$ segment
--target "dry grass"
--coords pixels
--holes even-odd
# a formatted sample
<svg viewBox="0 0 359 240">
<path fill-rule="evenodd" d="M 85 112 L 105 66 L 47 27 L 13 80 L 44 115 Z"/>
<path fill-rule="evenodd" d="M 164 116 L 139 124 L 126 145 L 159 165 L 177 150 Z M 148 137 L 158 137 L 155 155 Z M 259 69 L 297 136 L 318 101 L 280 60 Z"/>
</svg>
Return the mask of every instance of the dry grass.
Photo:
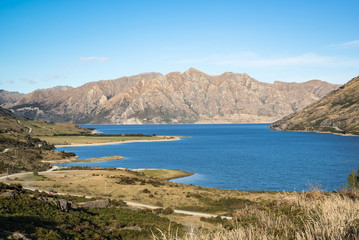
<svg viewBox="0 0 359 240">
<path fill-rule="evenodd" d="M 48 123 L 44 121 L 40 120 L 19 120 L 21 124 L 19 125 L 25 126 L 27 131 L 31 128 L 31 135 L 35 137 L 44 135 L 63 134 L 87 134 L 91 133 L 91 130 L 83 128 L 73 123 L 67 122 L 69 123 Z"/>
<path fill-rule="evenodd" d="M 165 169 L 140 169 L 134 171 L 140 172 L 147 176 L 154 177 L 162 179 L 167 180 L 175 179 L 190 176 L 194 174 L 189 172 L 179 170 Z"/>
<path fill-rule="evenodd" d="M 328 239 L 332 240 L 343 239 L 359 239 L 359 195 L 358 191 L 333 194 L 316 191 L 297 194 L 293 195 L 281 194 L 280 202 L 291 204 L 293 212 L 300 209 L 304 214 L 294 217 L 291 213 L 274 214 L 273 209 L 269 210 L 257 209 L 247 209 L 246 214 L 254 216 L 256 220 L 254 224 L 243 225 L 239 224 L 232 230 L 227 230 L 223 229 L 210 232 L 206 231 L 193 229 L 184 236 L 180 238 L 174 230 L 169 229 L 169 231 L 154 235 L 153 239 L 157 240 L 161 239 L 166 240 L 177 240 L 181 239 L 186 240 L 225 240 L 256 239 L 296 239 L 301 240 Z M 237 215 L 237 221 L 241 218 Z"/>
<path fill-rule="evenodd" d="M 57 159 L 53 158 L 50 156 L 46 156 L 45 159 L 47 160 L 42 160 L 42 162 L 48 163 L 53 165 L 54 164 L 60 164 L 74 162 L 97 162 L 106 161 L 117 160 L 121 160 L 125 158 L 126 157 L 120 156 L 110 156 L 95 158 L 83 159 L 79 159 L 78 156 L 66 158 L 64 159 Z M 54 151 L 55 153 L 58 151 Z"/>
<path fill-rule="evenodd" d="M 167 217 L 173 221 L 195 227 L 183 237 L 176 236 L 176 229 L 170 229 L 165 232 L 160 233 L 156 230 L 153 239 L 183 240 L 222 239 L 307 239 L 359 239 L 359 191 L 349 191 L 338 193 L 328 193 L 315 189 L 309 192 L 296 193 L 278 192 L 245 192 L 199 187 L 174 183 L 129 171 L 117 170 L 100 170 L 71 170 L 50 172 L 42 174 L 47 178 L 18 177 L 17 181 L 11 179 L 12 183 L 18 182 L 25 186 L 36 186 L 40 189 L 46 190 L 53 189 L 59 192 L 98 197 L 106 196 L 112 199 L 119 199 L 147 204 L 180 209 L 191 207 L 194 211 L 203 212 L 211 212 L 219 214 L 232 214 L 235 221 L 225 221 L 215 220 L 202 222 L 197 218 L 174 214 Z"/>
<path fill-rule="evenodd" d="M 277 194 L 269 192 L 251 192 L 235 191 L 186 185 L 167 181 L 156 178 L 152 178 L 136 172 L 119 170 L 101 170 L 70 170 L 41 173 L 46 179 L 31 182 L 23 181 L 24 176 L 10 182 L 15 183 L 19 183 L 26 187 L 29 185 L 37 185 L 39 189 L 46 190 L 53 189 L 58 192 L 80 195 L 86 195 L 96 197 L 103 197 L 105 193 L 105 180 L 106 182 L 106 195 L 114 199 L 130 201 L 139 203 L 173 208 L 174 209 L 179 209 L 220 214 L 222 215 L 233 214 L 235 209 L 268 199 L 274 200 Z M 227 199 L 236 199 L 232 202 Z"/>
</svg>

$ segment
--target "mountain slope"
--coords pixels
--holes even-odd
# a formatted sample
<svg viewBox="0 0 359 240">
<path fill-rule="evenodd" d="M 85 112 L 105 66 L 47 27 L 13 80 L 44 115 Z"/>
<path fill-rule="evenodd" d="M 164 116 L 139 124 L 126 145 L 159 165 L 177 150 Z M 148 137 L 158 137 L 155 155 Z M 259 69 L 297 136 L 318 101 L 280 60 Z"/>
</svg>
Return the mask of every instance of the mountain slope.
<svg viewBox="0 0 359 240">
<path fill-rule="evenodd" d="M 21 99 L 25 94 L 23 94 L 16 92 L 11 92 L 0 89 L 0 106 L 1 106 L 6 103 L 8 104 L 12 104 Z"/>
<path fill-rule="evenodd" d="M 91 82 L 80 87 L 62 91 L 55 90 L 50 93 L 46 90 L 37 90 L 27 95 L 11 106 L 12 110 L 21 115 L 33 119 L 42 119 L 48 121 L 70 121 L 80 123 L 183 123 L 220 122 L 271 122 L 302 108 L 318 100 L 330 91 L 339 86 L 317 80 L 301 83 L 290 83 L 276 82 L 272 84 L 259 82 L 246 74 L 226 73 L 216 76 L 208 75 L 195 69 L 190 69 L 183 73 L 175 72 L 164 75 L 157 73 L 147 73 L 129 77 L 125 77 L 114 80 Z"/>
<path fill-rule="evenodd" d="M 35 171 L 46 170 L 51 166 L 47 163 L 43 162 L 44 159 L 49 160 L 57 160 L 71 157 L 75 154 L 55 151 L 54 147 L 46 142 L 37 138 L 42 135 L 67 134 L 88 134 L 92 131 L 84 128 L 72 123 L 47 123 L 40 120 L 34 121 L 18 116 L 4 108 L 0 107 L 0 173 L 13 173 L 23 171 Z"/>
<path fill-rule="evenodd" d="M 44 121 L 40 120 L 30 120 L 23 117 L 19 116 L 4 108 L 0 107 L 0 132 L 15 132 L 23 134 L 28 134 L 32 136 L 48 135 L 61 134 L 90 134 L 92 130 L 83 128 L 73 123 L 48 123 Z"/>
<path fill-rule="evenodd" d="M 339 133 L 347 133 L 359 135 L 359 76 L 354 78 L 346 84 L 338 89 L 333 91 L 328 94 L 321 100 L 305 108 L 274 123 L 269 127 L 275 130 L 285 130 L 308 131 L 330 132 Z"/>
</svg>

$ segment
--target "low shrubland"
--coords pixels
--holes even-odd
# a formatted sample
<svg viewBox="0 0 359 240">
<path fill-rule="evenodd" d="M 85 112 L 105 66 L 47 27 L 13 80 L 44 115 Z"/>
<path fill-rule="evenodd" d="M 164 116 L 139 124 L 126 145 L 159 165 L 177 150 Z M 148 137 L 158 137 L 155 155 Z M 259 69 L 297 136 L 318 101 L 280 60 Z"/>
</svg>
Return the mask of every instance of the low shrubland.
<svg viewBox="0 0 359 240">
<path fill-rule="evenodd" d="M 76 209 L 69 209 L 69 211 L 62 211 L 51 202 L 43 202 L 40 197 L 55 197 L 44 193 L 39 193 L 23 190 L 20 185 L 8 186 L 4 184 L 0 184 L 0 193 L 9 192 L 15 192 L 14 197 L 4 197 L 0 196 L 0 238 L 8 236 L 10 240 L 13 233 L 17 232 L 31 239 L 137 239 L 149 239 L 152 233 L 159 233 L 159 231 L 165 231 L 171 225 L 181 235 L 184 233 L 182 224 L 171 223 L 168 219 L 158 216 L 150 211 L 134 210 L 130 209 L 122 203 L 113 200 L 108 208 Z M 85 199 L 69 196 L 54 196 L 57 198 L 62 198 L 74 202 L 82 201 Z"/>
</svg>

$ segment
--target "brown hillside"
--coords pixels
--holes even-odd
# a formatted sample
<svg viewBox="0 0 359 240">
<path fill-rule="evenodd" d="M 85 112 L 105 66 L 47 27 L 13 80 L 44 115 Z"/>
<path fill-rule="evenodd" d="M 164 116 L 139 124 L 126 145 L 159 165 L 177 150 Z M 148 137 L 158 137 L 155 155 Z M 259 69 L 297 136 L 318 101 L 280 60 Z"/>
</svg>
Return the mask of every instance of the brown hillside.
<svg viewBox="0 0 359 240">
<path fill-rule="evenodd" d="M 311 105 L 272 124 L 270 127 L 275 130 L 285 130 L 308 131 L 330 132 L 337 133 L 347 133 L 359 135 L 359 77 L 356 77 L 340 88 L 331 92 L 321 100 Z"/>
</svg>

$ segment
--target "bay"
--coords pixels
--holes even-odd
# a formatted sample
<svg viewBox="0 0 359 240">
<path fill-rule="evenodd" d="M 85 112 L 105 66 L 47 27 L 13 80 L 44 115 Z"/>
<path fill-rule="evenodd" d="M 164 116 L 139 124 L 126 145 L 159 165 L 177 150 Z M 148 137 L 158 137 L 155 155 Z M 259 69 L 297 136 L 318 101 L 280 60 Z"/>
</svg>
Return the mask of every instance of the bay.
<svg viewBox="0 0 359 240">
<path fill-rule="evenodd" d="M 346 179 L 351 170 L 356 170 L 359 165 L 359 137 L 305 132 L 287 132 L 270 130 L 267 124 L 189 124 L 187 125 L 81 125 L 85 127 L 95 128 L 105 134 L 136 133 L 181 136 L 187 136 L 178 141 L 134 143 L 126 143 L 100 146 L 70 147 L 59 148 L 57 149 L 75 153 L 81 158 L 89 158 L 118 155 L 127 157 L 123 160 L 118 160 L 93 163 L 75 163 L 61 164 L 67 166 L 97 166 L 106 168 L 115 167 L 122 167 L 131 169 L 141 168 L 177 169 L 196 173 L 189 177 L 173 180 L 181 183 L 227 189 L 250 190 L 271 190 L 298 191 L 307 190 L 310 185 L 319 185 L 323 190 L 332 191 L 346 183 Z"/>
</svg>

